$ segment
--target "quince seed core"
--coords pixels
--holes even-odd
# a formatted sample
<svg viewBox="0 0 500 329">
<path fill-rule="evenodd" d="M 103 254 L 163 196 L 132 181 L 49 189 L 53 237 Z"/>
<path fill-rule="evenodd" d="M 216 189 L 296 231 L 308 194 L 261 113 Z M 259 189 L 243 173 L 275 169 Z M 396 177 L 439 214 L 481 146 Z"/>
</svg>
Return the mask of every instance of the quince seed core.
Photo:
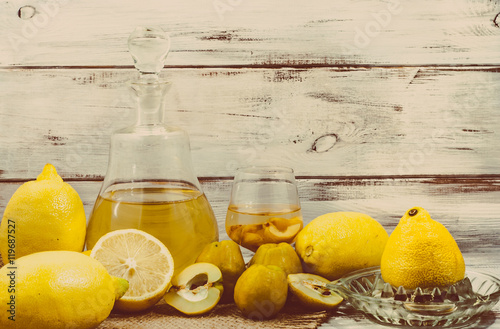
<svg viewBox="0 0 500 329">
<path fill-rule="evenodd" d="M 313 280 L 302 280 L 302 284 L 306 287 L 314 291 L 323 297 L 331 295 L 331 293 L 327 287 L 326 289 L 326 283 L 321 282 Z"/>
<path fill-rule="evenodd" d="M 177 294 L 190 301 L 195 302 L 202 300 L 208 297 L 208 289 L 213 286 L 213 282 L 208 282 L 208 277 L 207 273 L 200 273 L 194 277 L 184 286 L 176 287 Z"/>
</svg>

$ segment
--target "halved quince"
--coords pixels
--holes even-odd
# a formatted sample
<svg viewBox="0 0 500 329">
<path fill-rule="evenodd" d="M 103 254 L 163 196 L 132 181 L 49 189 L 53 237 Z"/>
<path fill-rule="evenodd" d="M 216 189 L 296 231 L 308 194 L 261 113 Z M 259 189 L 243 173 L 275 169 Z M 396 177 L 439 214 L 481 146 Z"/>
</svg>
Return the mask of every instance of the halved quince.
<svg viewBox="0 0 500 329">
<path fill-rule="evenodd" d="M 225 228 L 228 235 L 231 239 L 237 243 L 239 243 L 241 239 L 241 234 L 243 227 L 243 225 L 232 225 Z"/>
<path fill-rule="evenodd" d="M 264 240 L 269 243 L 275 243 L 284 242 L 291 243 L 302 228 L 303 223 L 300 219 L 296 218 L 288 219 L 277 217 L 273 217 L 263 224 L 264 230 Z"/>
<path fill-rule="evenodd" d="M 222 274 L 218 267 L 212 264 L 203 262 L 191 265 L 186 268 L 175 277 L 171 282 L 172 286 L 164 298 L 168 304 L 185 314 L 190 315 L 199 315 L 210 311 L 216 306 L 220 299 L 223 292 L 222 278 Z"/>
<path fill-rule="evenodd" d="M 241 238 L 239 244 L 244 247 L 250 250 L 255 252 L 259 246 L 265 243 L 263 236 L 263 224 L 248 224 L 243 226 L 241 233 Z"/>
<path fill-rule="evenodd" d="M 328 310 L 335 309 L 343 300 L 343 298 L 331 290 L 326 287 L 326 284 L 330 283 L 330 281 L 320 276 L 312 274 L 302 273 L 296 274 L 289 274 L 287 278 L 289 289 L 297 298 L 301 303 L 310 308 L 316 310 Z"/>
</svg>

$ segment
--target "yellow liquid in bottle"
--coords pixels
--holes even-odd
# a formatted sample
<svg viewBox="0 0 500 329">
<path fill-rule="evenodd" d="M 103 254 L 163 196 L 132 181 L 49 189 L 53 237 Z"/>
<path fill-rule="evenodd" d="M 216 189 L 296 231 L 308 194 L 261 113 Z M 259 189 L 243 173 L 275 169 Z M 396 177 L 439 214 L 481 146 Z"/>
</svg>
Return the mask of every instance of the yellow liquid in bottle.
<svg viewBox="0 0 500 329">
<path fill-rule="evenodd" d="M 110 231 L 133 228 L 142 230 L 154 236 L 164 243 L 173 256 L 174 262 L 175 274 L 194 262 L 205 246 L 210 243 L 218 240 L 218 231 L 216 219 L 205 195 L 199 190 L 187 187 L 156 187 L 108 188 L 106 192 L 98 197 L 88 225 L 86 241 L 88 249 L 92 249 L 99 238 Z"/>
</svg>

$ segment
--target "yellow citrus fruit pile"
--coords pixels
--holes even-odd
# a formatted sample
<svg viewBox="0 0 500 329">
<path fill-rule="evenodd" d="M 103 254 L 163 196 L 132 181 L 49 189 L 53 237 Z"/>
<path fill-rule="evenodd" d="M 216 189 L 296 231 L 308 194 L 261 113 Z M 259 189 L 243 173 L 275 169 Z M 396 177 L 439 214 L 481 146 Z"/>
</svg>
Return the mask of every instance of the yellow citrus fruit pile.
<svg viewBox="0 0 500 329">
<path fill-rule="evenodd" d="M 142 230 L 130 229 L 112 231 L 99 239 L 91 251 L 82 252 L 85 236 L 86 220 L 82 202 L 76 191 L 59 176 L 52 165 L 47 164 L 36 180 L 25 183 L 14 193 L 6 208 L 0 227 L 0 253 L 9 256 L 11 228 L 15 228 L 15 255 L 4 259 L 15 261 L 18 271 L 15 279 L 18 283 L 16 294 L 18 317 L 16 324 L 26 327 L 47 328 L 64 328 L 69 326 L 92 329 L 108 317 L 113 307 L 118 311 L 133 312 L 143 311 L 154 305 L 163 297 L 168 304 L 187 315 L 199 315 L 210 311 L 221 301 L 235 303 L 245 317 L 260 320 L 272 318 L 283 308 L 290 293 L 307 307 L 317 310 L 326 310 L 336 308 L 344 299 L 329 288 L 328 283 L 356 270 L 380 265 L 383 279 L 396 287 L 402 286 L 408 289 L 449 286 L 463 279 L 465 274 L 465 263 L 457 244 L 447 229 L 441 224 L 433 220 L 425 209 L 418 207 L 411 208 L 404 215 L 390 237 L 380 223 L 366 214 L 355 212 L 336 212 L 320 215 L 303 228 L 302 220 L 296 219 L 287 220 L 273 217 L 263 224 L 247 225 L 235 225 L 228 228 L 228 235 L 242 246 L 256 252 L 247 267 L 239 246 L 233 241 L 215 242 L 205 247 L 194 264 L 190 265 L 174 277 L 174 261 L 169 250 L 160 240 Z M 9 269 L 6 265 L 0 271 L 0 304 L 7 306 L 11 298 L 7 293 L 10 284 Z M 0 325 L 6 328 L 8 318 L 4 315 L 0 320 Z M 291 245 L 295 241 L 295 250 Z"/>
</svg>

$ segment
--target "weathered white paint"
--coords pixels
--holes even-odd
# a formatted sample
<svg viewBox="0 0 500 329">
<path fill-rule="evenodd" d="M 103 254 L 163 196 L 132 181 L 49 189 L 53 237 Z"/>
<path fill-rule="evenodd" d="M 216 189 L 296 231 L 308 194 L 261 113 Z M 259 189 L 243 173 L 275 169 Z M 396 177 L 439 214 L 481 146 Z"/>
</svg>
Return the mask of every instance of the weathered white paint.
<svg viewBox="0 0 500 329">
<path fill-rule="evenodd" d="M 211 177 L 232 176 L 236 167 L 248 164 L 277 164 L 294 167 L 298 176 L 325 176 L 489 174 L 498 174 L 500 167 L 500 119 L 496 112 L 500 107 L 500 73 L 497 68 L 439 68 L 314 68 L 310 69 L 169 69 L 164 76 L 174 83 L 167 101 L 167 122 L 185 128 L 190 134 L 195 171 L 198 176 Z M 46 162 L 52 162 L 65 178 L 102 178 L 106 170 L 110 133 L 134 121 L 136 109 L 124 84 L 134 76 L 133 70 L 101 69 L 0 70 L 0 153 L 0 179 L 27 179 L 35 177 Z"/>
<path fill-rule="evenodd" d="M 146 0 L 142 1 L 98 0 L 79 1 L 71 0 L 16 0 L 0 2 L 0 65 L 85 65 L 130 65 L 125 40 L 137 25 L 160 25 L 171 33 L 173 40 L 168 65 L 283 65 L 390 64 L 499 64 L 500 30 L 492 21 L 500 10 L 499 0 L 393 0 L 385 1 L 365 0 L 357 1 L 329 0 L 301 1 L 277 0 L 273 1 L 261 0 L 194 0 L 174 1 Z M 17 15 L 23 6 L 33 6 L 27 8 L 23 20 Z M 31 18 L 32 7 L 37 13 Z"/>
</svg>

